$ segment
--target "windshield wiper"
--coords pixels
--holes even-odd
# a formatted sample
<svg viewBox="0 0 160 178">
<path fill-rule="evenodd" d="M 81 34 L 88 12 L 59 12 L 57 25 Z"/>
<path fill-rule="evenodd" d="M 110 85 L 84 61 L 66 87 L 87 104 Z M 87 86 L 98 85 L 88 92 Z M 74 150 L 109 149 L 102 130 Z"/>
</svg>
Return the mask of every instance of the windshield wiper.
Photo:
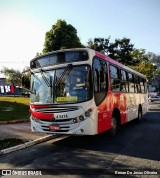
<svg viewBox="0 0 160 178">
<path fill-rule="evenodd" d="M 50 80 L 48 79 L 47 78 L 44 74 L 43 70 L 41 69 L 39 70 L 42 76 L 42 77 L 46 84 L 50 89 L 50 95 L 52 98 L 52 76 L 50 76 Z"/>
<path fill-rule="evenodd" d="M 48 87 L 51 87 L 51 84 L 52 82 L 48 80 L 44 74 L 43 70 L 41 69 L 40 68 L 40 72 L 41 74 L 43 79 Z"/>
<path fill-rule="evenodd" d="M 72 64 L 68 64 L 68 65 L 63 72 L 57 81 L 56 80 L 55 87 L 57 87 L 59 85 L 62 80 L 62 78 L 63 80 L 65 76 L 66 78 L 67 74 L 68 76 L 71 71 L 73 67 L 73 65 Z"/>
</svg>

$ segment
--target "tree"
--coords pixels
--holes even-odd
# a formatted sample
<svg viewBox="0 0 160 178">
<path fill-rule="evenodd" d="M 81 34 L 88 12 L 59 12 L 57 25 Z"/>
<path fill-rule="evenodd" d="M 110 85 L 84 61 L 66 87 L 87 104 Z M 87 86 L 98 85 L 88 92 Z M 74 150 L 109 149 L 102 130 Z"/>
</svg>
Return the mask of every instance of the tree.
<svg viewBox="0 0 160 178">
<path fill-rule="evenodd" d="M 109 44 L 110 36 L 107 38 L 94 38 L 94 40 L 90 39 L 89 40 L 87 43 L 88 44 L 87 48 L 88 47 L 102 53 L 107 55 L 108 53 Z"/>
<path fill-rule="evenodd" d="M 21 86 L 21 82 L 22 74 L 19 70 L 16 70 L 12 68 L 13 69 L 6 68 L 8 67 L 3 67 L 3 68 L 0 72 L 3 73 L 7 78 L 8 76 L 7 81 L 10 82 L 15 86 L 16 85 Z"/>
<path fill-rule="evenodd" d="M 80 40 L 77 35 L 77 30 L 71 25 L 66 23 L 66 21 L 64 20 L 59 19 L 56 24 L 52 26 L 52 29 L 47 32 L 46 33 L 44 45 L 43 53 L 45 53 L 61 49 L 68 48 L 75 48 L 82 47 Z"/>
<path fill-rule="evenodd" d="M 152 62 L 158 67 L 160 67 L 160 55 L 156 55 L 155 53 L 150 52 L 146 55 L 148 55 L 148 60 Z"/>
<path fill-rule="evenodd" d="M 132 53 L 131 51 L 131 56 L 134 61 L 136 61 L 136 65 L 140 65 L 138 64 L 142 62 L 143 63 L 144 63 L 148 62 L 148 60 L 149 62 L 148 57 L 146 53 L 145 49 L 135 49 Z"/>
<path fill-rule="evenodd" d="M 122 63 L 125 65 L 135 65 L 140 62 L 138 61 L 133 59 L 131 54 L 134 50 L 134 45 L 131 43 L 129 38 L 115 39 L 115 42 L 110 43 L 110 36 L 107 38 L 94 38 L 94 42 L 91 38 L 88 42 L 88 47 L 89 47 L 95 50 L 107 55 L 113 59 Z"/>
<path fill-rule="evenodd" d="M 129 41 L 131 40 L 127 38 L 117 39 L 115 39 L 115 41 L 111 43 L 110 41 L 110 37 L 106 38 L 94 38 L 94 40 L 90 39 L 89 39 L 88 43 L 88 47 L 105 54 L 112 58 L 113 59 L 118 61 L 125 65 L 126 65 L 135 70 L 145 75 L 146 75 L 147 78 L 149 82 L 152 80 L 154 74 L 160 73 L 160 70 L 155 70 L 157 69 L 157 65 L 160 64 L 160 61 L 159 56 L 155 55 L 156 54 L 150 53 L 146 54 L 146 51 L 143 49 L 135 49 L 133 44 Z M 156 65 L 153 64 L 156 63 Z"/>
<path fill-rule="evenodd" d="M 153 63 L 149 62 L 144 63 L 146 62 L 142 63 L 138 64 L 140 65 L 134 66 L 130 66 L 131 68 L 143 74 L 147 77 L 149 83 L 152 81 L 154 72 L 156 70 L 156 66 L 153 65 Z"/>
<path fill-rule="evenodd" d="M 153 76 L 157 70 L 156 71 L 157 67 L 153 62 L 149 60 L 150 58 L 150 54 L 148 53 L 147 55 L 146 52 L 144 49 L 137 49 L 133 51 L 132 56 L 135 60 L 140 61 L 137 65 L 133 66 L 128 66 L 131 68 L 143 74 L 147 77 L 149 84 L 152 81 L 153 77 Z"/>
<path fill-rule="evenodd" d="M 109 51 L 109 57 L 113 58 L 115 60 L 119 61 L 119 62 L 124 64 L 125 65 L 135 65 L 139 62 L 136 60 L 133 59 L 135 58 L 132 58 L 131 54 L 134 50 L 134 45 L 131 43 L 129 38 L 125 38 L 125 37 L 121 39 L 115 39 L 115 42 L 114 43 L 110 43 L 108 51 Z"/>
</svg>

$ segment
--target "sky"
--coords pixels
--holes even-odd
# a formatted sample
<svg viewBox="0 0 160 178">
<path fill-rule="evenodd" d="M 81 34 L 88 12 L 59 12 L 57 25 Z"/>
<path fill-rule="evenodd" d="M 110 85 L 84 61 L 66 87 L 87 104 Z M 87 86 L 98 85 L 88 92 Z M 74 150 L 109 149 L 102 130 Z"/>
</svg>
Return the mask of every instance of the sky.
<svg viewBox="0 0 160 178">
<path fill-rule="evenodd" d="M 77 34 L 80 39 L 82 44 L 87 45 L 87 41 L 91 38 L 93 39 L 96 37 L 108 38 L 108 36 L 111 36 L 111 43 L 117 38 L 121 38 L 126 37 L 131 39 L 131 43 L 134 44 L 134 47 L 140 49 L 144 49 L 148 52 L 152 52 L 156 54 L 160 54 L 160 22 L 160 0 L 0 0 L 0 70 L 4 67 L 12 68 L 21 70 L 28 66 L 29 66 L 29 61 L 35 57 L 36 53 L 42 51 L 45 38 L 45 33 L 50 30 L 57 21 L 59 19 L 65 20 L 69 24 L 73 25 L 77 30 Z M 2 77 L 1 73 L 0 77 Z"/>
</svg>

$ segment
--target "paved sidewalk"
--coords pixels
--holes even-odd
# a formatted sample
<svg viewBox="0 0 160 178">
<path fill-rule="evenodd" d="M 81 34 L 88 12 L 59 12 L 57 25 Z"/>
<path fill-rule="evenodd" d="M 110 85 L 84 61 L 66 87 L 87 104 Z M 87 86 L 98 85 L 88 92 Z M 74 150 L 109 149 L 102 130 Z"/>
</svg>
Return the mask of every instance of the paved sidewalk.
<svg viewBox="0 0 160 178">
<path fill-rule="evenodd" d="M 17 138 L 22 139 L 27 141 L 31 141 L 36 139 L 41 138 L 45 136 L 48 136 L 44 133 L 45 134 L 41 133 L 36 133 L 31 131 L 30 122 L 26 122 L 24 123 L 8 124 L 4 124 L 0 125 L 0 139 L 11 138 Z"/>
</svg>

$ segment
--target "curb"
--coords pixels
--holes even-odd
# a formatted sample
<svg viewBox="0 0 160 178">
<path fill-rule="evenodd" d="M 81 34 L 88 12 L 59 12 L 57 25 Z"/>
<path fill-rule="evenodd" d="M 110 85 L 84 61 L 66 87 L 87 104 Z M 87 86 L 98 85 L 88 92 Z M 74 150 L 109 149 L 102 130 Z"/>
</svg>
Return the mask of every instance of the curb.
<svg viewBox="0 0 160 178">
<path fill-rule="evenodd" d="M 49 140 L 54 139 L 54 141 L 57 141 L 65 138 L 69 136 L 62 136 L 48 135 L 50 136 L 46 136 L 32 141 L 27 142 L 23 144 L 18 145 L 13 147 L 1 150 L 0 151 L 0 156 L 6 154 L 16 151 L 26 148 L 27 148 L 34 145 L 44 142 Z"/>
<path fill-rule="evenodd" d="M 19 120 L 5 121 L 0 121 L 0 125 L 7 124 L 14 124 L 21 123 L 30 122 L 30 120 L 28 119 L 21 119 L 23 120 Z"/>
</svg>

